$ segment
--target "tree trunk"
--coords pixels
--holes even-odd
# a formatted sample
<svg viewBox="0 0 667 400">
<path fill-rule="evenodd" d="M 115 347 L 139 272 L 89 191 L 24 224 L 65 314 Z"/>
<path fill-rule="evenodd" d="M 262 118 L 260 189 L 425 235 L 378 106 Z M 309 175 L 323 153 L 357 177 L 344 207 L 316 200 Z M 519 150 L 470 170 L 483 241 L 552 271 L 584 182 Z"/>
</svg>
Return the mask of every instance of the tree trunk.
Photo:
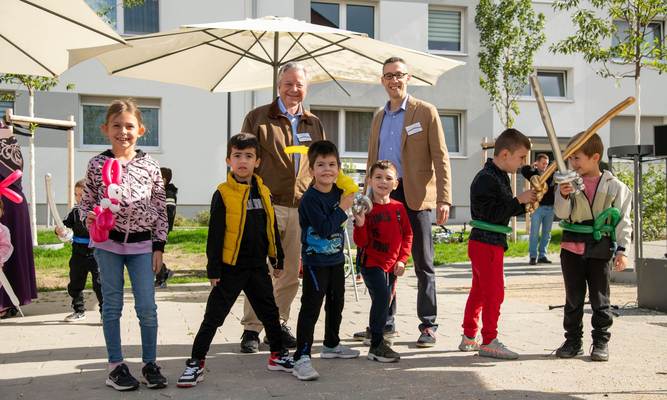
<svg viewBox="0 0 667 400">
<path fill-rule="evenodd" d="M 33 246 L 38 246 L 36 217 L 36 197 L 35 174 L 35 148 L 34 141 L 35 131 L 31 127 L 31 135 L 29 139 L 29 156 L 30 202 L 30 208 L 31 230 Z M 32 88 L 28 88 L 29 94 L 29 117 L 34 117 L 34 100 L 35 90 Z"/>
<path fill-rule="evenodd" d="M 640 145 L 641 139 L 641 132 L 640 128 L 641 116 L 640 95 L 641 91 L 640 84 L 640 71 L 642 70 L 637 66 L 635 76 L 635 87 L 636 109 L 635 113 L 634 136 L 634 145 Z"/>
</svg>

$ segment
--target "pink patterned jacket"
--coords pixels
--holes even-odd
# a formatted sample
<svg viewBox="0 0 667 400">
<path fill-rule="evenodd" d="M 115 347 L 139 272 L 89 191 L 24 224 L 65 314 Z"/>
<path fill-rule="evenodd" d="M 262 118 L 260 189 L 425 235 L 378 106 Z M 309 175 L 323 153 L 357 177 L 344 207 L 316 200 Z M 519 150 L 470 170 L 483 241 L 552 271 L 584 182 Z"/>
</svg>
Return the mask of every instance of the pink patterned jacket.
<svg viewBox="0 0 667 400">
<path fill-rule="evenodd" d="M 165 190 L 158 162 L 138 149 L 137 154 L 133 159 L 123 166 L 122 173 L 122 198 L 120 202 L 120 211 L 115 214 L 116 222 L 112 232 L 111 239 L 124 243 L 129 243 L 133 238 L 143 238 L 152 240 L 152 249 L 163 251 L 167 236 L 168 227 Z M 106 160 L 114 157 L 112 151 L 108 150 L 90 159 L 88 164 L 85 188 L 80 206 L 82 218 L 97 205 L 104 196 L 106 188 L 102 179 L 102 168 Z M 117 240 L 119 235 L 125 239 Z"/>
</svg>

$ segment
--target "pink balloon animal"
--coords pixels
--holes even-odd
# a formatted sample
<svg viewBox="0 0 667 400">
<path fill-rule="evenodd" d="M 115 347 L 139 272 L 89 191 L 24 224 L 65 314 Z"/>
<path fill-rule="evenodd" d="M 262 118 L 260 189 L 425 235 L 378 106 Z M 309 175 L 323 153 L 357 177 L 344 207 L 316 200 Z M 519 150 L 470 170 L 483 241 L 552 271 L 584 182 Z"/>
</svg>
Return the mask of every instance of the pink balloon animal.
<svg viewBox="0 0 667 400">
<path fill-rule="evenodd" d="M 122 194 L 121 187 L 120 189 L 122 168 L 119 161 L 115 159 L 107 159 L 104 164 L 102 170 L 102 176 L 106 189 L 105 197 L 100 201 L 100 205 L 95 207 L 93 211 L 96 215 L 96 219 L 91 225 L 89 229 L 90 237 L 96 242 L 103 242 L 108 240 L 110 230 L 115 226 L 115 218 L 114 214 L 120 210 L 120 201 Z"/>
<path fill-rule="evenodd" d="M 11 201 L 18 204 L 22 203 L 23 199 L 20 195 L 11 189 L 9 189 L 9 186 L 19 179 L 22 175 L 22 171 L 17 169 L 7 176 L 0 184 L 0 197 L 5 197 Z"/>
</svg>

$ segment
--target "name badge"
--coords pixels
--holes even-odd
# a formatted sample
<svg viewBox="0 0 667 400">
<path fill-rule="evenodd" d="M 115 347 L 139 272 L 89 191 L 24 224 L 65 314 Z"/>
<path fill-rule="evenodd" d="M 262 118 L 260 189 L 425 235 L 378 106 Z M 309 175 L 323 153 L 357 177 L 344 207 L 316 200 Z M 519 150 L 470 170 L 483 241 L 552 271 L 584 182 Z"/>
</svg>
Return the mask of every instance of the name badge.
<svg viewBox="0 0 667 400">
<path fill-rule="evenodd" d="M 300 143 L 301 142 L 305 142 L 312 141 L 311 135 L 309 133 L 305 132 L 301 133 L 297 133 L 297 137 Z"/>
<path fill-rule="evenodd" d="M 423 131 L 422 127 L 419 121 L 415 123 L 407 126 L 405 127 L 408 136 L 418 133 Z"/>
</svg>

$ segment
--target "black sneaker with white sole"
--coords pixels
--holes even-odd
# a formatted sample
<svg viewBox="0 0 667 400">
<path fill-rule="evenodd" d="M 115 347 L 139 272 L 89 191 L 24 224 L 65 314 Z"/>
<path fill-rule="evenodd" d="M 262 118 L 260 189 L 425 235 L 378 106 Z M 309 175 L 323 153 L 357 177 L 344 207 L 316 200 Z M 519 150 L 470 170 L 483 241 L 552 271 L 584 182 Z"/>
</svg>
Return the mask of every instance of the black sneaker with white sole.
<svg viewBox="0 0 667 400">
<path fill-rule="evenodd" d="M 292 349 L 296 348 L 297 343 L 296 338 L 292 335 L 291 330 L 284 322 L 281 326 L 281 334 L 282 344 L 285 348 Z M 268 345 L 270 344 L 269 340 L 267 335 L 265 335 L 263 342 Z"/>
<path fill-rule="evenodd" d="M 244 330 L 241 339 L 240 349 L 241 353 L 257 353 L 259 350 L 259 333 L 254 331 Z"/>
<path fill-rule="evenodd" d="M 189 359 L 186 362 L 186 368 L 177 382 L 177 387 L 184 388 L 194 387 L 200 382 L 204 380 L 205 360 Z"/>
<path fill-rule="evenodd" d="M 167 386 L 167 378 L 162 375 L 160 371 L 162 369 L 154 362 L 148 362 L 142 369 L 142 374 L 143 378 L 142 381 L 148 388 L 153 389 L 158 389 L 163 388 Z"/>
<path fill-rule="evenodd" d="M 115 368 L 108 376 L 106 381 L 106 385 L 111 387 L 119 391 L 128 391 L 135 390 L 139 387 L 139 383 L 130 373 L 128 368 L 126 364 L 122 363 Z"/>
<path fill-rule="evenodd" d="M 389 363 L 396 362 L 400 360 L 400 355 L 392 349 L 391 349 L 384 339 L 378 346 L 372 347 L 369 350 L 367 358 L 370 360 L 376 361 L 384 363 Z"/>
</svg>

